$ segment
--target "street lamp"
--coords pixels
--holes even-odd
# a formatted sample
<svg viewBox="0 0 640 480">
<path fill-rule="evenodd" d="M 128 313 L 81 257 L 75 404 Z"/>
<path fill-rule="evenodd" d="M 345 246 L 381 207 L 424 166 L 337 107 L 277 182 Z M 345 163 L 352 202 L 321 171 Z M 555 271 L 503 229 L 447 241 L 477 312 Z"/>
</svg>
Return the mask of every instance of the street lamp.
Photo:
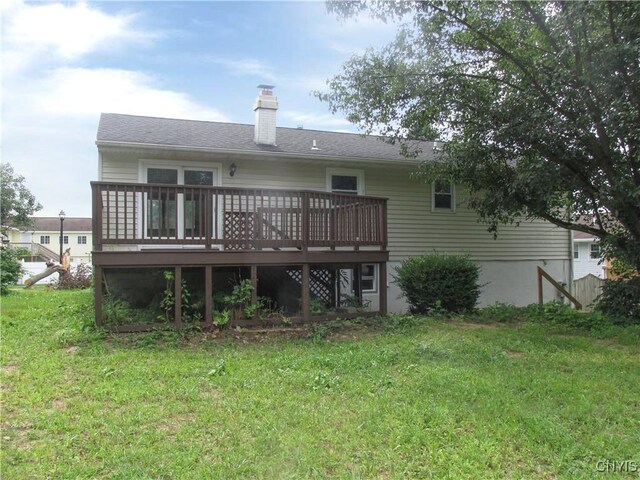
<svg viewBox="0 0 640 480">
<path fill-rule="evenodd" d="M 65 212 L 62 209 L 59 214 L 60 222 L 60 235 L 59 239 L 60 249 L 60 256 L 59 261 L 61 265 L 63 262 L 63 223 L 66 216 Z"/>
</svg>

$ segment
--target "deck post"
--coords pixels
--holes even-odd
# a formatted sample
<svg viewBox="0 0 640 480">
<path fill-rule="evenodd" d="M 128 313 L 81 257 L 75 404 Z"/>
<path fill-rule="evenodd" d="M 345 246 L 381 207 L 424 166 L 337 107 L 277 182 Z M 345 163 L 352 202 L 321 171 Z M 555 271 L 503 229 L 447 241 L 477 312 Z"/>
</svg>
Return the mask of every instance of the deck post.
<svg viewBox="0 0 640 480">
<path fill-rule="evenodd" d="M 103 273 L 102 271 L 102 267 L 95 265 L 93 274 L 94 276 L 94 296 L 95 318 L 95 322 L 98 327 L 103 326 L 102 305 L 102 291 L 103 287 L 102 278 Z"/>
<path fill-rule="evenodd" d="M 257 269 L 257 265 L 251 265 L 250 272 L 251 270 L 251 282 L 253 287 L 251 297 L 251 305 L 254 306 L 257 304 L 257 294 L 258 282 Z M 253 317 L 255 319 L 257 318 L 259 313 L 256 308 L 254 312 Z"/>
<path fill-rule="evenodd" d="M 93 248 L 94 251 L 102 251 L 102 215 L 103 211 L 102 206 L 102 198 L 100 186 L 92 182 L 91 186 L 92 188 L 92 226 Z"/>
<path fill-rule="evenodd" d="M 204 267 L 205 269 L 205 314 L 204 325 L 207 327 L 211 327 L 212 323 L 212 298 L 213 294 L 212 287 L 212 267 L 208 265 Z"/>
<path fill-rule="evenodd" d="M 305 191 L 302 196 L 303 200 L 302 217 L 302 248 L 304 252 L 308 251 L 310 234 L 309 233 L 310 207 L 309 192 Z"/>
<path fill-rule="evenodd" d="M 181 299 L 182 291 L 182 267 L 176 265 L 175 269 L 174 282 L 174 308 L 175 312 L 174 317 L 174 322 L 176 327 L 180 327 L 182 324 L 182 297 Z"/>
<path fill-rule="evenodd" d="M 204 194 L 205 202 L 205 216 L 204 220 L 205 238 L 205 249 L 212 249 L 212 239 L 213 235 L 212 228 L 213 219 L 212 198 L 212 192 L 208 191 Z"/>
<path fill-rule="evenodd" d="M 382 315 L 386 315 L 388 310 L 387 301 L 387 266 L 386 262 L 379 263 L 379 310 Z"/>
<path fill-rule="evenodd" d="M 544 301 L 543 296 L 543 285 L 541 269 L 540 267 L 537 267 L 537 279 L 538 299 L 538 303 L 539 305 L 543 305 Z"/>
<path fill-rule="evenodd" d="M 304 321 L 307 322 L 310 320 L 310 265 L 306 263 L 302 265 L 302 316 Z"/>
<path fill-rule="evenodd" d="M 353 270 L 353 281 L 354 293 L 358 300 L 359 305 L 362 306 L 363 304 L 363 297 L 361 280 L 362 274 L 362 264 L 359 263 L 354 265 Z"/>
<path fill-rule="evenodd" d="M 341 271 L 343 270 L 338 267 L 335 267 L 337 281 L 336 279 L 336 301 L 335 305 L 336 309 L 341 307 L 341 302 L 342 294 L 341 290 L 342 278 Z"/>
</svg>

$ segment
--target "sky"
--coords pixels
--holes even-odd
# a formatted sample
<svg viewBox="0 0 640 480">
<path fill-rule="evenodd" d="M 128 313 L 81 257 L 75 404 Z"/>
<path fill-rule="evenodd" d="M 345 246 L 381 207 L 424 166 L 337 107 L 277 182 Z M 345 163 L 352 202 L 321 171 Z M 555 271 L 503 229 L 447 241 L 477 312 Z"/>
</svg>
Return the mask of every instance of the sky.
<svg viewBox="0 0 640 480">
<path fill-rule="evenodd" d="M 273 84 L 280 106 L 277 115 L 278 126 L 337 131 L 357 131 L 342 116 L 330 114 L 328 107 L 310 93 L 316 90 L 326 90 L 326 81 L 340 72 L 341 65 L 353 55 L 363 53 L 368 47 L 380 47 L 392 40 L 397 27 L 364 17 L 345 22 L 328 13 L 323 2 L 220 1 L 58 2 L 29 2 L 7 0 L 0 6 L 2 51 L 2 162 L 10 163 L 43 207 L 36 216 L 57 216 L 61 209 L 70 217 L 91 216 L 89 181 L 97 180 L 98 156 L 95 141 L 100 112 L 104 112 L 253 124 L 252 106 L 260 84 Z"/>
</svg>

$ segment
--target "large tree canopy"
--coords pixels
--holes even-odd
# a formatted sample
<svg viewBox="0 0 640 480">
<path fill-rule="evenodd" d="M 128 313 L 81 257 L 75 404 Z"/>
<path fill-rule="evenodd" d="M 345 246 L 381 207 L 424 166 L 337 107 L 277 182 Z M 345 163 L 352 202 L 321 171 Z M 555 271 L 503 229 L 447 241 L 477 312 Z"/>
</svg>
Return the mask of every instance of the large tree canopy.
<svg viewBox="0 0 640 480">
<path fill-rule="evenodd" d="M 421 166 L 420 172 L 428 181 L 442 177 L 463 184 L 469 190 L 469 203 L 491 227 L 523 218 L 541 218 L 565 228 L 587 232 L 600 238 L 611 256 L 623 257 L 640 268 L 640 2 L 531 2 L 525 1 L 457 2 L 453 1 L 399 2 L 329 2 L 329 9 L 345 17 L 366 12 L 382 19 L 406 19 L 394 42 L 378 52 L 369 51 L 346 62 L 341 73 L 329 81 L 329 93 L 317 93 L 335 111 L 340 110 L 367 132 L 378 131 L 395 140 L 410 136 L 445 141 L 442 160 Z M 581 223 L 584 216 L 595 219 L 593 223 Z"/>
<path fill-rule="evenodd" d="M 0 227 L 12 226 L 17 227 L 31 226 L 31 215 L 42 208 L 33 195 L 25 186 L 25 178 L 21 175 L 15 173 L 13 168 L 9 163 L 0 164 Z"/>
</svg>

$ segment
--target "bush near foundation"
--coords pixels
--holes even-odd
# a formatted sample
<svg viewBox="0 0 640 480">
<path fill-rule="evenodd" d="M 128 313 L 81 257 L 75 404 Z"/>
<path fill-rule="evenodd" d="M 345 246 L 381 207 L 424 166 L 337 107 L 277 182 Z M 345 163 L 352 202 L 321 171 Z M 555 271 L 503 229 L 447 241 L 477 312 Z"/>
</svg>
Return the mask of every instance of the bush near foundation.
<svg viewBox="0 0 640 480">
<path fill-rule="evenodd" d="M 615 323 L 622 324 L 640 324 L 640 276 L 629 278 L 623 278 L 615 280 L 607 280 L 604 285 L 602 294 L 596 304 L 596 309 L 609 316 Z"/>
<path fill-rule="evenodd" d="M 433 254 L 425 256 L 411 258 L 404 261 L 396 270 L 395 281 L 408 301 L 411 313 L 427 314 L 443 310 L 452 313 L 471 311 L 475 308 L 480 293 L 479 276 L 479 267 L 467 255 L 451 255 Z"/>
</svg>

